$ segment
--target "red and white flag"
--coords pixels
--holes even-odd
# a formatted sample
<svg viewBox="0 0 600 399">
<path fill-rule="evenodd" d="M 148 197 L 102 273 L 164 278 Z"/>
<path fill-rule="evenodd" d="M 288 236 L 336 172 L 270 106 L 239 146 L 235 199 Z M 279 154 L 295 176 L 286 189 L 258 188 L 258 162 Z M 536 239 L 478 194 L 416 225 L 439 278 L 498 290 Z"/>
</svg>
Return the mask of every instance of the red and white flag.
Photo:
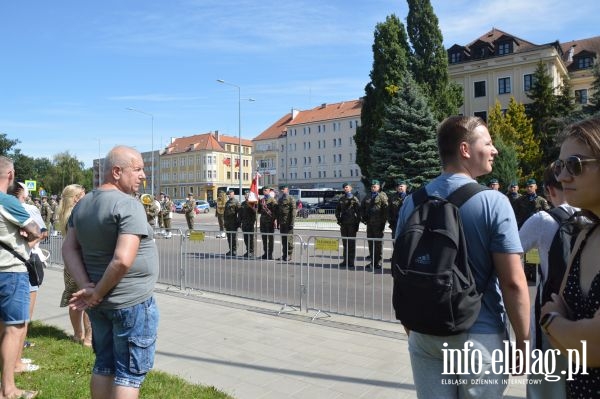
<svg viewBox="0 0 600 399">
<path fill-rule="evenodd" d="M 259 179 L 261 176 L 257 171 L 255 177 L 253 180 L 250 188 L 250 192 L 249 192 L 247 201 L 251 204 L 259 203 L 258 202 L 258 191 Z"/>
</svg>

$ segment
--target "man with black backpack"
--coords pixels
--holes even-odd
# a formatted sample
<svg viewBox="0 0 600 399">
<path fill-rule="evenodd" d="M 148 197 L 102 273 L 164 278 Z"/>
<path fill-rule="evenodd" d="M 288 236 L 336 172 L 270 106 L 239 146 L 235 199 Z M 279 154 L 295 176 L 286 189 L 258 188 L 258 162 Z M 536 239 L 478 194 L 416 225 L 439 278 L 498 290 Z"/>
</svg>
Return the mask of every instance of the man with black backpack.
<svg viewBox="0 0 600 399">
<path fill-rule="evenodd" d="M 517 349 L 524 350 L 529 336 L 529 293 L 520 258 L 522 252 L 514 213 L 506 196 L 497 191 L 479 187 L 474 178 L 490 173 L 497 153 L 484 121 L 479 117 L 454 116 L 446 119 L 438 126 L 437 139 L 443 172 L 421 190 L 416 191 L 403 202 L 398 221 L 392 266 L 394 280 L 393 303 L 397 316 L 409 333 L 409 350 L 415 386 L 418 398 L 501 398 L 506 387 L 509 371 L 492 367 L 492 352 L 504 351 L 504 342 L 507 338 L 507 314 L 515 333 Z M 447 351 L 460 352 L 465 348 L 481 353 L 480 361 L 459 371 L 455 367 L 457 362 L 447 359 Z"/>
<path fill-rule="evenodd" d="M 561 183 L 557 181 L 554 175 L 552 165 L 544 170 L 543 182 L 545 194 L 554 207 L 550 210 L 537 212 L 526 220 L 519 231 L 521 242 L 525 253 L 534 248 L 538 248 L 540 259 L 540 278 L 538 283 L 536 299 L 532 307 L 531 342 L 532 349 L 536 348 L 545 351 L 552 348 L 548 339 L 540 327 L 540 321 L 541 306 L 551 299 L 551 294 L 558 294 L 565 272 L 572 245 L 579 231 L 573 216 L 578 209 L 567 204 L 564 195 Z M 543 399 L 564 398 L 566 394 L 565 375 L 560 372 L 566 371 L 568 366 L 567 359 L 562 354 L 556 357 L 557 364 L 553 375 L 557 380 L 548 381 L 544 375 L 530 375 L 528 379 L 537 379 L 536 384 L 527 384 L 527 398 L 539 398 Z"/>
</svg>

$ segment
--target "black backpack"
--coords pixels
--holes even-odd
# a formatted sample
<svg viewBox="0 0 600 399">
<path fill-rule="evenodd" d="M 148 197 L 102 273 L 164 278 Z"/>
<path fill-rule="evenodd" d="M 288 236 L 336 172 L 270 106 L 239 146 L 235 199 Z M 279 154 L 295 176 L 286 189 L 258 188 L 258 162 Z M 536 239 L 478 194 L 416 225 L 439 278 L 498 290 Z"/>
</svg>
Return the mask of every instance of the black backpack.
<svg viewBox="0 0 600 399">
<path fill-rule="evenodd" d="M 468 259 L 467 246 L 459 213 L 459 207 L 475 194 L 488 188 L 476 183 L 470 183 L 460 187 L 446 199 L 428 195 L 424 187 L 412 194 L 415 208 L 404 225 L 403 230 L 396 238 L 392 259 L 392 274 L 394 278 L 393 296 L 392 300 L 397 319 L 408 329 L 421 333 L 440 336 L 453 335 L 466 331 L 472 326 L 479 314 L 482 294 L 478 292 Z"/>
<path fill-rule="evenodd" d="M 541 312 L 541 307 L 547 302 L 551 300 L 551 294 L 559 292 L 567 266 L 569 256 L 580 229 L 572 220 L 573 215 L 568 212 L 563 208 L 556 207 L 546 211 L 558 223 L 559 227 L 553 238 L 548 254 L 548 274 L 543 285 L 538 285 L 537 293 L 535 301 L 535 310 L 536 326 L 539 325 L 539 321 Z M 536 346 L 541 349 L 541 328 L 536 328 Z M 541 276 L 543 281 L 545 276 Z"/>
</svg>

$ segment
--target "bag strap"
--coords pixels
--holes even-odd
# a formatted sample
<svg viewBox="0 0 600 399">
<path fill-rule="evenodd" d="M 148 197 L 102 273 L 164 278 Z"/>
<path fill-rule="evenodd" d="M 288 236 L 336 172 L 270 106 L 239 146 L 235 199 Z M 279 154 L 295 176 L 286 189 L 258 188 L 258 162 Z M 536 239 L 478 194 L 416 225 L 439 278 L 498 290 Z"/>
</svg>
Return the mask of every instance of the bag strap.
<svg viewBox="0 0 600 399">
<path fill-rule="evenodd" d="M 476 194 L 480 192 L 485 190 L 489 190 L 490 188 L 481 185 L 481 184 L 474 182 L 463 185 L 453 192 L 446 198 L 448 202 L 453 203 L 458 209 L 469 199 Z"/>
<path fill-rule="evenodd" d="M 19 254 L 5 243 L 1 241 L 0 240 L 0 245 L 5 249 L 11 253 L 17 258 L 24 263 L 28 262 Z"/>
</svg>

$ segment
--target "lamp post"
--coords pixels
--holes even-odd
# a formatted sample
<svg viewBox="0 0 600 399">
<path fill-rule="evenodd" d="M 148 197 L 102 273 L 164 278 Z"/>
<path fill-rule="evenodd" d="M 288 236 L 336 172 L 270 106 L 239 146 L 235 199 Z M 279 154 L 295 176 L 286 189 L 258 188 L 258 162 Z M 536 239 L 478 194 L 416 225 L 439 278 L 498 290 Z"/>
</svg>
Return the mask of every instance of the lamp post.
<svg viewBox="0 0 600 399">
<path fill-rule="evenodd" d="M 241 203 L 243 201 L 242 186 L 242 149 L 241 126 L 241 100 L 242 102 L 241 93 L 241 87 L 235 84 L 225 81 L 221 79 L 217 79 L 217 82 L 237 88 L 238 94 L 238 141 L 239 163 L 239 199 Z M 256 100 L 250 98 L 249 98 L 243 100 L 251 101 L 251 102 Z"/>
<path fill-rule="evenodd" d="M 153 124 L 154 118 L 153 114 L 142 111 L 134 108 L 128 107 L 127 110 L 140 113 L 151 117 L 151 182 L 152 180 L 151 189 L 151 194 L 154 199 L 154 187 L 155 183 L 154 176 L 154 141 Z"/>
</svg>

